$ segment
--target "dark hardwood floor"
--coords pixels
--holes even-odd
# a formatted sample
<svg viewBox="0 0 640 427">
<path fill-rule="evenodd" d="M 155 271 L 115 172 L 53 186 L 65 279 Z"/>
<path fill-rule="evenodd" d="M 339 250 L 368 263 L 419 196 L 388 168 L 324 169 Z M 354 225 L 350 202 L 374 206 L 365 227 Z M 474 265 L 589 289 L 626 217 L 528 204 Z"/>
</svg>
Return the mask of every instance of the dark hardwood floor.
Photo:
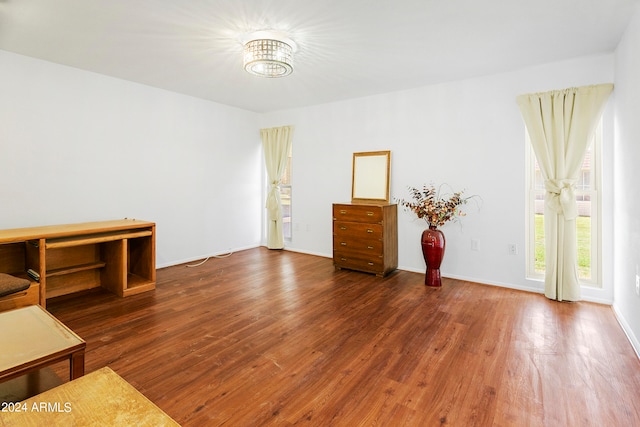
<svg viewBox="0 0 640 427">
<path fill-rule="evenodd" d="M 424 288 L 423 275 L 400 270 L 385 278 L 346 270 L 334 271 L 331 259 L 295 253 L 259 248 L 240 252 L 224 259 L 212 259 L 199 267 L 176 266 L 159 270 L 156 291 L 121 299 L 102 291 L 49 301 L 47 309 L 87 341 L 86 368 L 87 373 L 108 365 L 183 426 L 243 426 L 276 425 L 350 426 L 363 425 L 398 426 L 627 426 L 640 425 L 640 363 L 609 306 L 586 303 L 556 303 L 540 295 L 444 278 L 442 289 Z"/>
</svg>

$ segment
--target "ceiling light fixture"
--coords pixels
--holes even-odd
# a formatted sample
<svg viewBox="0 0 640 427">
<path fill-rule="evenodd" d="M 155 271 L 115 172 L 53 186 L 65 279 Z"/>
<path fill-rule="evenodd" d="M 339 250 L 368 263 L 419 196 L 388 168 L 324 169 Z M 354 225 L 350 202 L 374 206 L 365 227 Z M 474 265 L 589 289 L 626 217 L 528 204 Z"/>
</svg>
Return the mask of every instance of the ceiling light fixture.
<svg viewBox="0 0 640 427">
<path fill-rule="evenodd" d="M 283 77 L 293 73 L 293 53 L 295 52 L 296 46 L 292 40 L 276 32 L 264 31 L 260 31 L 249 35 L 244 43 L 244 69 L 251 74 L 258 76 L 270 78 Z"/>
</svg>

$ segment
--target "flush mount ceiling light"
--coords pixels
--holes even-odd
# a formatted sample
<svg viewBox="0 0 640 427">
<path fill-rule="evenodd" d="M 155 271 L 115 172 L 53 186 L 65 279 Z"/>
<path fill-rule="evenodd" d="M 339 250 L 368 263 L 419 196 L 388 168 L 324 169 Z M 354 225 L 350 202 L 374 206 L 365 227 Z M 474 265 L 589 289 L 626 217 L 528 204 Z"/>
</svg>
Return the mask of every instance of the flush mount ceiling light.
<svg viewBox="0 0 640 427">
<path fill-rule="evenodd" d="M 244 69 L 251 74 L 258 76 L 272 78 L 287 76 L 293 72 L 293 53 L 295 52 L 296 46 L 292 40 L 276 32 L 266 31 L 260 31 L 249 35 L 244 43 Z"/>
</svg>

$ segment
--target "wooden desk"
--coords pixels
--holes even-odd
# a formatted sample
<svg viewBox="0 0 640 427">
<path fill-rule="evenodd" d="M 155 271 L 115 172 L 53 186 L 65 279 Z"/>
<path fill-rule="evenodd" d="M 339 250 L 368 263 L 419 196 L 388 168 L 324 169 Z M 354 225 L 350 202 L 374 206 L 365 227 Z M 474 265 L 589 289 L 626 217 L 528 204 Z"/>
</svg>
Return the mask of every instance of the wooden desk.
<svg viewBox="0 0 640 427">
<path fill-rule="evenodd" d="M 70 380 L 80 377 L 84 374 L 84 358 L 86 343 L 72 331 L 37 304 L 0 313 L 0 323 L 2 351 L 0 353 L 0 381 L 5 381 L 58 362 L 69 360 L 70 366 Z"/>
<path fill-rule="evenodd" d="M 105 367 L 76 380 L 69 382 L 19 403 L 6 412 L 0 412 L 0 426 L 155 426 L 180 426 L 176 422 L 127 382 L 109 368 Z"/>
<path fill-rule="evenodd" d="M 155 265 L 155 223 L 132 219 L 0 230 L 0 272 L 32 279 L 31 292 L 38 293 L 37 303 L 46 308 L 46 299 L 75 292 L 101 287 L 123 297 L 155 289 L 156 274 Z M 0 310 L 30 304 L 23 295 L 14 297 L 8 296 L 0 300 Z M 33 276 L 26 275 L 30 269 Z"/>
</svg>

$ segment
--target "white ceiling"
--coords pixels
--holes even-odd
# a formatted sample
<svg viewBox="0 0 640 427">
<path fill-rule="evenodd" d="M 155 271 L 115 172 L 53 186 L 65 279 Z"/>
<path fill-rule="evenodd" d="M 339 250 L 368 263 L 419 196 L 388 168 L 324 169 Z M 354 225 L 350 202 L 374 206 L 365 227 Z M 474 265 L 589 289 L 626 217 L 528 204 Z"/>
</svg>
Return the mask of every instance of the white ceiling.
<svg viewBox="0 0 640 427">
<path fill-rule="evenodd" d="M 0 49 L 5 50 L 258 112 L 263 112 L 317 104 L 518 69 L 530 65 L 613 51 L 638 4 L 638 0 L 0 0 Z M 285 31 L 297 44 L 294 73 L 286 78 L 268 79 L 251 76 L 242 69 L 242 39 L 244 34 L 263 29 Z"/>
</svg>

